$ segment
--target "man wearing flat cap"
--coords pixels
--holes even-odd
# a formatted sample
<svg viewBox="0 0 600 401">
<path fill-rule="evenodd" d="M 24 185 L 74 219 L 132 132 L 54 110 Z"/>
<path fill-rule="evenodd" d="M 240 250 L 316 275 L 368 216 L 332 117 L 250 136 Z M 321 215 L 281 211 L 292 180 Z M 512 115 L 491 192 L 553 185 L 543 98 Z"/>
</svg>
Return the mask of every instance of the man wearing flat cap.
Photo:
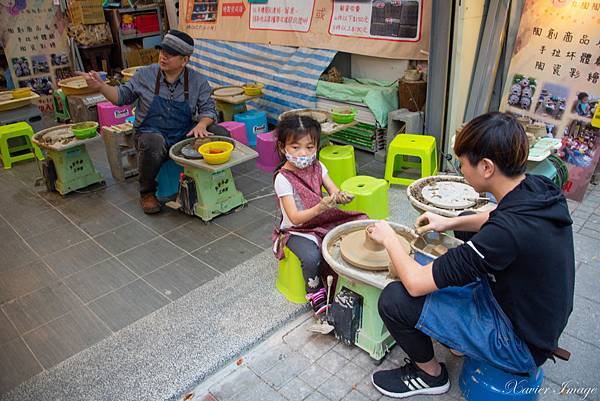
<svg viewBox="0 0 600 401">
<path fill-rule="evenodd" d="M 207 81 L 201 74 L 187 66 L 194 47 L 194 40 L 187 34 L 177 30 L 169 30 L 158 47 L 160 51 L 158 64 L 154 64 L 140 68 L 128 82 L 117 87 L 110 86 L 103 82 L 97 72 L 92 71 L 82 74 L 90 87 L 96 89 L 115 105 L 126 105 L 138 100 L 134 125 L 136 129 L 135 141 L 138 152 L 138 158 L 141 204 L 145 213 L 152 214 L 160 211 L 160 204 L 155 195 L 157 184 L 155 180 L 163 162 L 169 159 L 168 152 L 169 148 L 186 137 L 205 137 L 212 133 L 220 135 L 229 135 L 227 130 L 215 124 L 217 117 L 214 101 L 210 97 L 212 90 Z"/>
</svg>

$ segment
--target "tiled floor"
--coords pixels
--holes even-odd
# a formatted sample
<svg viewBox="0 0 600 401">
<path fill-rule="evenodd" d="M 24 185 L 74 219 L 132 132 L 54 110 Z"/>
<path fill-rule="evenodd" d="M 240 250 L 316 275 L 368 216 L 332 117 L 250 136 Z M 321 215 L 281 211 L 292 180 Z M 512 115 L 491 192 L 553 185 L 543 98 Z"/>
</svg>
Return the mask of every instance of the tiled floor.
<svg viewBox="0 0 600 401">
<path fill-rule="evenodd" d="M 149 216 L 144 214 L 138 204 L 137 183 L 134 178 L 120 184 L 111 177 L 102 141 L 98 139 L 87 147 L 96 167 L 106 179 L 106 186 L 95 186 L 63 197 L 55 193 L 48 193 L 44 187 L 34 187 L 35 179 L 41 175 L 35 162 L 18 163 L 9 170 L 0 169 L 0 317 L 0 393 L 6 392 L 35 375 L 54 366 L 247 260 L 270 247 L 270 233 L 277 220 L 275 203 L 272 193 L 272 176 L 256 169 L 252 161 L 233 169 L 237 186 L 250 201 L 248 205 L 234 213 L 216 218 L 207 225 L 198 219 L 167 209 L 158 215 Z M 359 170 L 382 176 L 384 164 L 374 161 L 368 153 L 357 156 Z"/>
</svg>

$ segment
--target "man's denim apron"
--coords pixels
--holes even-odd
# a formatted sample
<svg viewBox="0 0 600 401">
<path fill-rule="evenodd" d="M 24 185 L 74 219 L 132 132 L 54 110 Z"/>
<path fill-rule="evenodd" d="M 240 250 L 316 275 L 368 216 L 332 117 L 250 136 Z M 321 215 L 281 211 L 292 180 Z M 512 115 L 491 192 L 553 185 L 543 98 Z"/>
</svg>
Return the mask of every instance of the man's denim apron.
<svg viewBox="0 0 600 401">
<path fill-rule="evenodd" d="M 418 322 L 416 328 L 434 339 L 451 348 L 461 352 L 474 359 L 484 361 L 502 370 L 513 373 L 525 373 L 533 371 L 537 368 L 527 345 L 515 333 L 512 324 L 500 307 L 493 295 L 486 277 L 462 287 L 448 287 L 434 292 L 428 295 Z"/>
<path fill-rule="evenodd" d="M 160 133 L 165 139 L 167 148 L 184 139 L 194 125 L 191 111 L 188 100 L 189 99 L 188 82 L 188 70 L 185 66 L 184 73 L 184 92 L 185 100 L 181 102 L 163 98 L 159 96 L 161 73 L 160 69 L 157 75 L 155 87 L 155 95 L 148 112 L 138 129 L 141 135 L 145 132 L 153 132 Z"/>
</svg>

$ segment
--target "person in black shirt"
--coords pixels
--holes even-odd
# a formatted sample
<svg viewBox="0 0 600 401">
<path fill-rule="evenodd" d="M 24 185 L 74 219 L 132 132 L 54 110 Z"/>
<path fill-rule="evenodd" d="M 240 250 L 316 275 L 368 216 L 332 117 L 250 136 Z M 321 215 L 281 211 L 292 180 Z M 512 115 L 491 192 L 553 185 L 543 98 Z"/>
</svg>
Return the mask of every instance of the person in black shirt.
<svg viewBox="0 0 600 401">
<path fill-rule="evenodd" d="M 528 140 L 522 127 L 511 115 L 495 112 L 477 117 L 466 125 L 456 138 L 454 151 L 460 161 L 462 174 L 477 192 L 490 192 L 498 202 L 496 209 L 490 212 L 452 218 L 446 218 L 428 212 L 417 219 L 418 232 L 455 230 L 474 233 L 468 241 L 425 266 L 421 266 L 405 253 L 388 223 L 379 221 L 370 231 L 370 237 L 386 247 L 396 274 L 400 281 L 389 284 L 381 293 L 378 312 L 391 334 L 409 357 L 406 365 L 397 369 L 375 372 L 372 377 L 373 385 L 385 395 L 398 398 L 419 394 L 440 394 L 448 391 L 450 385 L 446 367 L 435 359 L 431 338 L 474 359 L 482 360 L 497 368 L 513 373 L 530 373 L 552 356 L 573 307 L 574 279 L 574 256 L 572 224 L 566 201 L 560 190 L 546 177 L 525 174 L 528 154 Z"/>
</svg>

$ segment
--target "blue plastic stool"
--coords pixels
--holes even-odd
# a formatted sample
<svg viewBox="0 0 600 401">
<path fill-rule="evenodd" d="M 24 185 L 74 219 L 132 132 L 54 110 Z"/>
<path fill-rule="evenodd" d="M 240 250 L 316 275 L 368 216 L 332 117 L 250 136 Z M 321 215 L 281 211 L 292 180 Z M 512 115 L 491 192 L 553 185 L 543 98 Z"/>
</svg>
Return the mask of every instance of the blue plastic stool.
<svg viewBox="0 0 600 401">
<path fill-rule="evenodd" d="M 459 379 L 459 384 L 464 398 L 468 401 L 534 401 L 539 399 L 539 392 L 534 390 L 540 390 L 543 383 L 544 373 L 541 367 L 528 376 L 515 375 L 495 368 L 484 362 L 465 357 L 462 372 Z"/>
<path fill-rule="evenodd" d="M 262 133 L 268 133 L 268 127 L 267 120 L 265 112 L 253 109 L 243 113 L 235 114 L 234 117 L 234 121 L 244 123 L 246 127 L 246 133 L 248 140 L 248 144 L 253 147 L 256 146 L 256 135 Z"/>
<path fill-rule="evenodd" d="M 183 171 L 183 167 L 178 165 L 173 160 L 169 160 L 162 164 L 156 179 L 158 186 L 156 193 L 156 197 L 160 199 L 166 199 L 172 197 L 178 193 L 180 175 Z"/>
</svg>

